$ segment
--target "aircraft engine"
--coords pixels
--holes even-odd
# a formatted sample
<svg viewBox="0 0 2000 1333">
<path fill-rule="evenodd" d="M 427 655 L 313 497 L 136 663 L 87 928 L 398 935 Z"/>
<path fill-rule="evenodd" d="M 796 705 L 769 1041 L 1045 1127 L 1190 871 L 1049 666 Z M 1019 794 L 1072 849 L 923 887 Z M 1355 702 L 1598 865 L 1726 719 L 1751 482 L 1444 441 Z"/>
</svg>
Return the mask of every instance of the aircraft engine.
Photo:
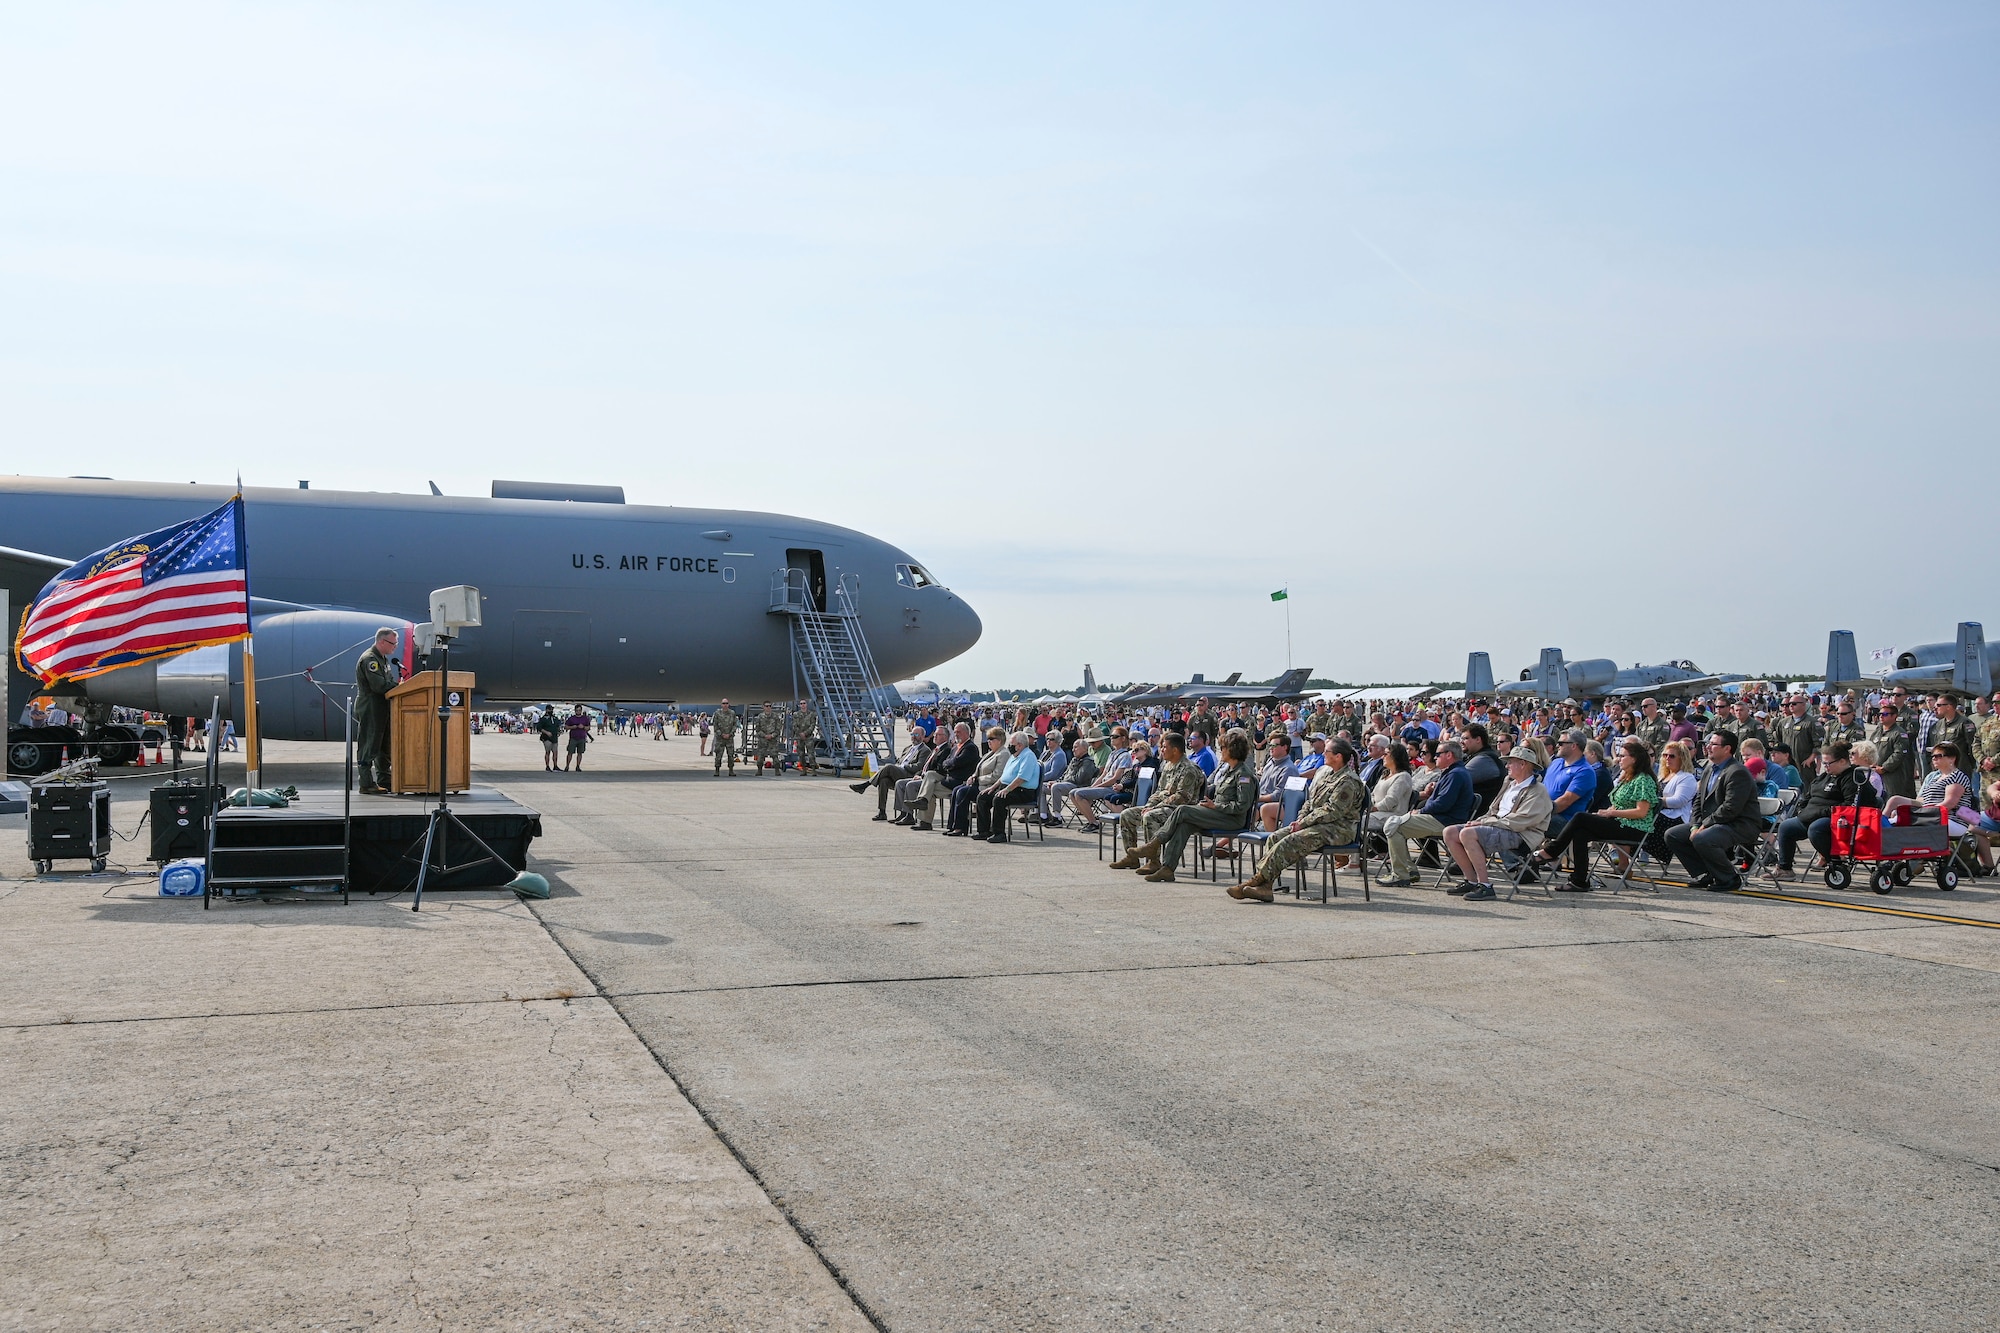
<svg viewBox="0 0 2000 1333">
<path fill-rule="evenodd" d="M 342 709 L 354 685 L 354 664 L 382 625 L 397 625 L 407 647 L 414 627 L 399 618 L 361 612 L 313 609 L 252 616 L 261 735 L 278 740 L 339 740 L 345 735 Z M 97 702 L 201 719 L 208 718 L 213 700 L 220 695 L 224 718 L 242 721 L 243 645 L 203 649 L 106 673 L 81 682 L 88 697 Z"/>
<path fill-rule="evenodd" d="M 1575 697 L 1593 696 L 1611 687 L 1617 675 L 1618 669 L 1615 662 L 1609 659 L 1586 659 L 1567 663 L 1571 695 Z"/>
</svg>

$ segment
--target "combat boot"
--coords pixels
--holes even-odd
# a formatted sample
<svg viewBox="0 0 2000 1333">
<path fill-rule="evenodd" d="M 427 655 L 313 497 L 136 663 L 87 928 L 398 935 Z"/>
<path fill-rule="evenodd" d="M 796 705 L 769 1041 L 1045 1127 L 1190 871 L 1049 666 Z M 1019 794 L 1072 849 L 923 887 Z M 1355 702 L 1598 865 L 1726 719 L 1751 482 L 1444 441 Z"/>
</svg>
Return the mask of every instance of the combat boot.
<svg viewBox="0 0 2000 1333">
<path fill-rule="evenodd" d="M 1159 854 L 1163 845 L 1162 840 L 1155 838 L 1132 849 L 1128 856 L 1132 864 L 1126 868 L 1139 870 L 1143 873 L 1151 873 L 1159 868 Z"/>
<path fill-rule="evenodd" d="M 1140 852 L 1137 847 L 1130 847 L 1124 855 L 1112 861 L 1108 867 L 1114 870 L 1128 870 L 1137 868 L 1141 862 Z"/>
<path fill-rule="evenodd" d="M 1163 865 L 1142 877 L 1147 881 L 1157 883 L 1171 883 L 1175 881 L 1175 871 L 1173 867 Z"/>
<path fill-rule="evenodd" d="M 1230 897 L 1239 900 L 1251 900 L 1270 903 L 1275 900 L 1269 882 L 1258 876 L 1244 882 L 1230 887 L 1226 891 Z"/>
</svg>

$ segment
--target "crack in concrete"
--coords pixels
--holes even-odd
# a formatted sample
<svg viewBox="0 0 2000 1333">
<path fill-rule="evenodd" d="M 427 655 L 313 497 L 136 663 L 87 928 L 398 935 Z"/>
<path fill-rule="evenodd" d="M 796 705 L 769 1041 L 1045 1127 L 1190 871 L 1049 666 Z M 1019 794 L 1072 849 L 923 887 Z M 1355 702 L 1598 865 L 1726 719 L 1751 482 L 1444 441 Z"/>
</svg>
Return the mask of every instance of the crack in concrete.
<svg viewBox="0 0 2000 1333">
<path fill-rule="evenodd" d="M 502 996 L 496 999 L 479 999 L 395 1002 L 294 1009 L 264 1009 L 248 1011 L 214 1011 L 199 1013 L 125 1016 L 79 1019 L 64 1017 L 32 1022 L 0 1022 L 0 1031 L 124 1024 L 204 1021 L 222 1019 L 260 1019 L 273 1017 L 411 1010 L 416 1009 L 472 1008 L 503 1005 L 566 1004 L 576 1000 L 604 1000 L 606 996 L 597 993 L 571 996 L 555 995 L 527 997 Z"/>
</svg>

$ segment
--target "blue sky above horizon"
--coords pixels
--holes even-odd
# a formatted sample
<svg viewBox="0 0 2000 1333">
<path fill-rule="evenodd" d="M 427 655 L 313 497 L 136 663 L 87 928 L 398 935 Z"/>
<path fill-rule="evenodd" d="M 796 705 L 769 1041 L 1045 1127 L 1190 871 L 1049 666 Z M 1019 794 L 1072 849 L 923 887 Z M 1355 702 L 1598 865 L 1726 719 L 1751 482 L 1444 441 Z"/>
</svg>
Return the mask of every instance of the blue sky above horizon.
<svg viewBox="0 0 2000 1333">
<path fill-rule="evenodd" d="M 493 476 L 622 483 L 633 500 L 793 511 L 866 529 L 911 549 L 983 613 L 985 640 L 934 675 L 965 686 L 1135 679 L 1273 675 L 1285 665 L 1280 583 L 1291 586 L 1296 662 L 1341 679 L 1449 678 L 1478 647 L 1509 672 L 1547 643 L 1626 662 L 1688 656 L 1714 670 L 1813 666 L 1835 625 L 1872 647 L 1938 638 L 1987 609 L 1937 555 L 1939 508 L 1969 560 L 1993 473 L 2000 13 L 1977 5 L 1701 5 L 1637 13 L 1593 7 L 1026 6 L 997 11 L 578 5 L 9 6 L 0 66 L 0 469 L 423 491 L 482 493 Z"/>
</svg>

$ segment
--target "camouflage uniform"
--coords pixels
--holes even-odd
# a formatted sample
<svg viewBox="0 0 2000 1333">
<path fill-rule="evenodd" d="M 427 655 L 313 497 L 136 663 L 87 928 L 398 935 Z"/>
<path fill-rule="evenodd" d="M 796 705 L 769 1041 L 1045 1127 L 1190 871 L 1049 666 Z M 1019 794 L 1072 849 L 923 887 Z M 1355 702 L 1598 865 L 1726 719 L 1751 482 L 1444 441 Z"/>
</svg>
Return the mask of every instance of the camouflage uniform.
<svg viewBox="0 0 2000 1333">
<path fill-rule="evenodd" d="M 1170 871 L 1178 865 L 1188 839 L 1199 830 L 1232 833 L 1242 830 L 1251 810 L 1257 803 L 1257 776 L 1247 768 L 1229 762 L 1218 768 L 1212 784 L 1213 806 L 1187 805 L 1172 811 L 1165 825 L 1165 841 L 1161 861 L 1162 868 Z"/>
<path fill-rule="evenodd" d="M 1837 718 L 1823 724 L 1818 745 L 1823 748 L 1837 741 L 1843 741 L 1852 746 L 1867 739 L 1867 728 L 1857 721 L 1844 724 L 1840 723 Z"/>
<path fill-rule="evenodd" d="M 1915 729 L 1913 724 L 1899 717 L 1893 725 L 1886 727 L 1878 723 L 1867 728 L 1867 739 L 1876 746 L 1878 767 L 1886 795 L 1900 795 L 1913 800 L 1916 794 L 1913 765 L 1915 742 Z"/>
<path fill-rule="evenodd" d="M 1367 790 L 1354 772 L 1344 768 L 1337 771 L 1329 767 L 1316 774 L 1293 831 L 1281 831 L 1267 843 L 1255 880 L 1265 884 L 1274 883 L 1285 870 L 1321 848 L 1346 846 L 1355 842 L 1362 813 L 1367 800 Z"/>
<path fill-rule="evenodd" d="M 1191 761 L 1184 758 L 1160 767 L 1151 796 L 1145 806 L 1124 811 L 1119 817 L 1119 827 L 1127 852 L 1157 837 L 1177 807 L 1193 803 L 1201 799 L 1205 778 L 1200 768 Z"/>
<path fill-rule="evenodd" d="M 767 705 L 753 718 L 753 737 L 757 772 L 762 775 L 765 762 L 769 760 L 776 767 L 784 751 L 784 718 L 773 706 Z"/>
<path fill-rule="evenodd" d="M 816 767 L 815 741 L 817 734 L 817 717 L 810 705 L 802 705 L 790 714 L 789 725 L 793 742 L 801 767 L 809 770 Z"/>
<path fill-rule="evenodd" d="M 1672 725 L 1671 720 L 1664 711 L 1660 711 L 1650 720 L 1641 715 L 1635 719 L 1634 735 L 1646 745 L 1656 764 L 1668 739 Z"/>
<path fill-rule="evenodd" d="M 1196 713 L 1188 720 L 1187 727 L 1189 733 L 1200 731 L 1209 742 L 1213 743 L 1217 738 L 1215 729 L 1216 720 L 1213 714 L 1203 710 Z"/>
<path fill-rule="evenodd" d="M 1308 717 L 1304 729 L 1305 735 L 1309 736 L 1315 732 L 1330 735 L 1332 727 L 1332 720 L 1329 714 L 1322 708 L 1316 708 Z"/>
<path fill-rule="evenodd" d="M 1996 768 L 2000 770 L 2000 713 L 1993 713 L 1977 719 L 1975 726 L 1975 739 L 1978 753 L 1969 765 L 1963 765 L 1975 771 L 1980 771 L 1980 762 L 1988 760 L 1994 761 Z M 1982 782 L 1989 780 L 1995 775 L 1982 775 Z"/>
<path fill-rule="evenodd" d="M 1926 774 L 1935 766 L 1929 757 L 1929 750 L 1946 741 L 1955 745 L 1959 753 L 1958 768 L 1962 771 L 1976 771 L 1975 753 L 1977 738 L 1971 721 L 1962 712 L 1947 723 L 1940 715 L 1932 726 L 1924 755 L 1918 766 Z"/>
<path fill-rule="evenodd" d="M 712 748 L 715 764 L 715 771 L 719 774 L 722 770 L 726 750 L 729 769 L 732 776 L 737 757 L 735 740 L 739 722 L 738 716 L 732 707 L 724 706 L 716 710 L 713 720 L 713 739 Z"/>
<path fill-rule="evenodd" d="M 1728 730 L 1736 735 L 1738 742 L 1737 751 L 1741 753 L 1741 742 L 1751 739 L 1757 739 L 1768 747 L 1769 737 L 1764 727 L 1757 720 L 1754 715 L 1747 720 L 1741 722 L 1732 715 L 1724 715 L 1707 730 Z"/>
</svg>

